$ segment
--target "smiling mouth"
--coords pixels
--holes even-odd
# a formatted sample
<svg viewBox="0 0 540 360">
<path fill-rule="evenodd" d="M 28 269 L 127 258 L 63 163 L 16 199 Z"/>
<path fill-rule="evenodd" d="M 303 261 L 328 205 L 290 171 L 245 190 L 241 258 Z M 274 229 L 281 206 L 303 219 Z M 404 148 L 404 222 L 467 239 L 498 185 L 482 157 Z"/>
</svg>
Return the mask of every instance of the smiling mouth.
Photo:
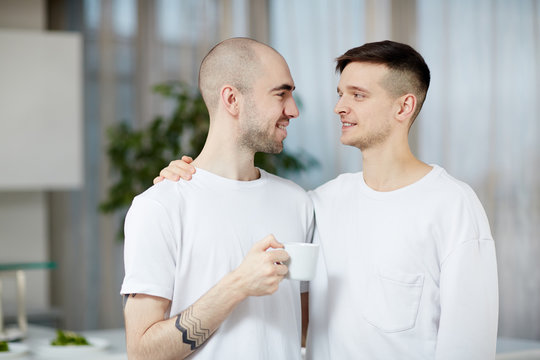
<svg viewBox="0 0 540 360">
<path fill-rule="evenodd" d="M 348 121 L 342 121 L 342 129 L 349 128 L 357 125 L 356 123 L 346 122 Z"/>
<path fill-rule="evenodd" d="M 281 119 L 276 123 L 276 127 L 282 130 L 286 131 L 286 127 L 290 124 L 289 123 L 288 119 Z"/>
<path fill-rule="evenodd" d="M 282 141 L 287 137 L 288 133 L 286 127 L 288 125 L 278 125 L 276 126 L 280 131 L 282 137 L 283 137 Z"/>
</svg>

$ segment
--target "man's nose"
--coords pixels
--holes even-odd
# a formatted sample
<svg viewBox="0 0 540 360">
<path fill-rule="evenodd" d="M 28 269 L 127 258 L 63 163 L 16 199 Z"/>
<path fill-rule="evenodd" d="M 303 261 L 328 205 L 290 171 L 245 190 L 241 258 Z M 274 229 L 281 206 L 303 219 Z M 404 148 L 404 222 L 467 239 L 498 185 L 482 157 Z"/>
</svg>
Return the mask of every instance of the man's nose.
<svg viewBox="0 0 540 360">
<path fill-rule="evenodd" d="M 337 102 L 334 108 L 334 112 L 339 115 L 343 114 L 347 114 L 349 111 L 349 107 L 346 105 L 344 100 L 343 97 L 340 97 Z"/>
<path fill-rule="evenodd" d="M 299 111 L 296 103 L 293 97 L 291 96 L 290 100 L 287 103 L 285 110 L 285 115 L 289 118 L 295 118 L 299 116 Z"/>
</svg>

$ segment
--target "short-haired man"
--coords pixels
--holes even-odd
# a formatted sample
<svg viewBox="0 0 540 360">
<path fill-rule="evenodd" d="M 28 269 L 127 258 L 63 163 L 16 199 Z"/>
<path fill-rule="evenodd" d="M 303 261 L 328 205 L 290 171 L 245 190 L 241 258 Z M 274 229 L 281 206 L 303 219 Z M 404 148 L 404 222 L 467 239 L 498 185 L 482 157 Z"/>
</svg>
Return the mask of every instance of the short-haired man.
<svg viewBox="0 0 540 360">
<path fill-rule="evenodd" d="M 425 164 L 414 157 L 408 143 L 409 129 L 422 107 L 430 81 L 430 72 L 422 57 L 408 45 L 386 41 L 366 44 L 348 51 L 337 59 L 337 69 L 341 74 L 337 89 L 339 98 L 334 110 L 341 118 L 342 128 L 341 143 L 359 148 L 363 158 L 363 172 L 342 175 L 311 192 L 317 220 L 315 241 L 321 243 L 322 256 L 317 275 L 310 285 L 310 300 L 309 359 L 397 359 L 401 360 L 442 359 L 454 360 L 495 359 L 498 312 L 498 293 L 495 249 L 487 218 L 480 202 L 469 186 L 455 179 L 439 166 Z"/>
<path fill-rule="evenodd" d="M 337 59 L 337 70 L 342 74 L 337 88 L 339 99 L 334 111 L 340 116 L 342 127 L 341 142 L 362 150 L 363 171 L 355 174 L 344 174 L 310 192 L 316 215 L 314 242 L 321 244 L 321 254 L 315 279 L 310 283 L 309 298 L 310 317 L 306 358 L 315 360 L 340 359 L 401 360 L 481 360 L 495 358 L 498 312 L 498 291 L 495 249 L 487 218 L 480 202 L 470 187 L 452 177 L 440 166 L 424 164 L 412 154 L 408 142 L 408 133 L 423 104 L 430 81 L 430 72 L 421 55 L 408 45 L 383 40 L 351 49 Z M 177 161 L 161 174 L 173 178 L 177 173 L 185 177 L 186 164 Z"/>
<path fill-rule="evenodd" d="M 210 115 L 210 129 L 203 151 L 194 161 L 197 171 L 191 182 L 161 182 L 135 198 L 125 220 L 125 278 L 120 292 L 126 297 L 125 314 L 128 356 L 132 359 L 179 359 L 190 355 L 194 359 L 300 359 L 300 296 L 299 281 L 282 280 L 288 269 L 283 263 L 289 258 L 281 243 L 305 241 L 311 239 L 313 226 L 313 207 L 307 194 L 296 184 L 254 167 L 254 154 L 260 151 L 274 153 L 281 152 L 290 119 L 298 116 L 298 110 L 292 95 L 294 83 L 285 60 L 273 48 L 250 39 L 234 38 L 220 43 L 211 50 L 201 64 L 199 86 Z"/>
</svg>

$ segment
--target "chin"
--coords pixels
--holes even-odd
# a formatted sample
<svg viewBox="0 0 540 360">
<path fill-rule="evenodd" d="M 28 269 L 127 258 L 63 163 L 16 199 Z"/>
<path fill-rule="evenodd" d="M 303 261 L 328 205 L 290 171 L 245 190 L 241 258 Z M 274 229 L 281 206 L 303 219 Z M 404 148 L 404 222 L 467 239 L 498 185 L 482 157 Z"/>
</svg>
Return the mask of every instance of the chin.
<svg viewBox="0 0 540 360">
<path fill-rule="evenodd" d="M 256 152 L 260 152 L 270 154 L 278 154 L 282 152 L 283 150 L 283 144 L 281 143 L 279 144 L 267 145 L 256 150 Z"/>
<path fill-rule="evenodd" d="M 283 144 L 282 146 L 274 148 L 270 153 L 273 154 L 278 154 L 282 152 L 283 150 Z"/>
<path fill-rule="evenodd" d="M 340 137 L 340 141 L 343 145 L 354 146 L 354 144 L 352 140 L 345 135 L 343 135 Z"/>
<path fill-rule="evenodd" d="M 276 142 L 276 143 L 273 149 L 275 151 L 271 152 L 277 154 L 282 152 L 284 148 L 283 141 L 284 140 Z"/>
<path fill-rule="evenodd" d="M 363 145 L 359 143 L 359 142 L 352 139 L 348 139 L 348 138 L 342 136 L 340 139 L 340 141 L 343 145 L 350 146 L 363 150 Z"/>
</svg>

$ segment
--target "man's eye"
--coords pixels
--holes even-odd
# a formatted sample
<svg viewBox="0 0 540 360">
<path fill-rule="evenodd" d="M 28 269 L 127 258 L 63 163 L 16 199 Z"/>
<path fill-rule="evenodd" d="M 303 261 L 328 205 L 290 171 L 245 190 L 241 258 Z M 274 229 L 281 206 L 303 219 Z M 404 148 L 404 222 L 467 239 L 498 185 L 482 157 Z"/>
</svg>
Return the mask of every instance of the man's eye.
<svg viewBox="0 0 540 360">
<path fill-rule="evenodd" d="M 359 93 L 355 93 L 354 96 L 356 99 L 361 99 L 365 97 L 364 94 Z"/>
<path fill-rule="evenodd" d="M 282 97 L 285 96 L 286 93 L 284 92 L 279 92 L 281 93 L 277 93 L 277 97 L 278 96 Z"/>
</svg>

